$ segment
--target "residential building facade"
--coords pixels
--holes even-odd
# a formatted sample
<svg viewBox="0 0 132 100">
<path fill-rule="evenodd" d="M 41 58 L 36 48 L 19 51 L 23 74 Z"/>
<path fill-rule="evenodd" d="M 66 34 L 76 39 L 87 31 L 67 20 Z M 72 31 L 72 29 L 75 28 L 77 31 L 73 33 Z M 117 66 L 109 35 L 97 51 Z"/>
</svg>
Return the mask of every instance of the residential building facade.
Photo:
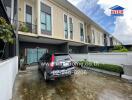
<svg viewBox="0 0 132 100">
<path fill-rule="evenodd" d="M 22 57 L 27 57 L 25 58 L 31 62 L 32 62 L 32 57 L 31 55 L 35 55 L 33 59 L 38 59 L 41 55 L 43 53 L 48 51 L 49 52 L 54 52 L 73 53 L 88 53 L 89 51 L 89 47 L 96 46 L 111 46 L 113 45 L 120 44 L 120 43 L 117 39 L 116 42 L 113 42 L 115 38 L 113 36 L 111 40 L 111 38 L 109 34 L 98 25 L 89 18 L 79 10 L 66 0 L 19 0 L 18 5 L 18 19 L 19 23 L 18 32 L 20 55 Z"/>
</svg>

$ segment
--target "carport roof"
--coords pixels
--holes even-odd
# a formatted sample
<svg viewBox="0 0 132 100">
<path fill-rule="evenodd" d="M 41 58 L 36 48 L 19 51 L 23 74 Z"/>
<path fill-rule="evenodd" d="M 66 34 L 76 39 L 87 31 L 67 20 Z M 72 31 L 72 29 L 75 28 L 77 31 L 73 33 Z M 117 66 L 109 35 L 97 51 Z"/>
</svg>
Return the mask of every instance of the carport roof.
<svg viewBox="0 0 132 100">
<path fill-rule="evenodd" d="M 78 46 L 87 45 L 84 43 L 76 42 L 67 40 L 57 39 L 47 37 L 41 36 L 31 36 L 19 34 L 19 41 L 24 42 L 38 43 L 42 43 L 49 44 L 57 45 L 65 43 L 68 43 L 69 45 Z"/>
</svg>

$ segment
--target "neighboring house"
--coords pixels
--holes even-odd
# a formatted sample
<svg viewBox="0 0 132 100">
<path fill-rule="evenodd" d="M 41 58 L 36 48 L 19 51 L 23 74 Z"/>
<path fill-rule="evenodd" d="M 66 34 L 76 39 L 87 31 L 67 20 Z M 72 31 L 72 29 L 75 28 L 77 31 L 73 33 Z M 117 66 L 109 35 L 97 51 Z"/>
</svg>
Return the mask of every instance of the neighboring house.
<svg viewBox="0 0 132 100">
<path fill-rule="evenodd" d="M 12 19 L 10 18 L 15 19 L 16 14 L 17 15 L 16 11 L 16 7 L 15 9 L 14 6 L 17 7 L 16 4 L 17 6 L 16 2 L 17 4 L 17 0 L 0 0 L 0 17 L 3 17 L 9 25 L 10 24 L 12 23 L 12 24 L 14 23 L 10 20 Z M 1 53 L 0 51 L 0 57 L 3 57 L 1 58 L 0 59 L 6 59 L 12 57 L 16 55 L 16 50 L 15 46 L 16 48 L 16 43 L 12 44 L 6 44 L 6 46 L 4 46 L 4 42 L 2 40 L 0 43 L 0 49 Z M 14 30 L 14 35 L 13 37 L 16 41 L 15 37 L 16 39 L 15 35 L 15 31 Z M 5 48 L 4 51 L 3 53 L 3 48 Z M 13 1 L 15 2 L 12 2 Z"/>
<path fill-rule="evenodd" d="M 74 6 L 66 0 L 19 0 L 18 6 L 19 12 L 18 10 L 19 30 L 18 29 L 19 44 L 20 58 L 25 58 L 27 62 L 27 63 L 36 62 L 44 52 L 53 52 L 74 53 L 89 53 L 88 48 L 92 46 L 105 46 L 116 45 L 113 41 L 108 33 L 79 10 Z"/>
</svg>

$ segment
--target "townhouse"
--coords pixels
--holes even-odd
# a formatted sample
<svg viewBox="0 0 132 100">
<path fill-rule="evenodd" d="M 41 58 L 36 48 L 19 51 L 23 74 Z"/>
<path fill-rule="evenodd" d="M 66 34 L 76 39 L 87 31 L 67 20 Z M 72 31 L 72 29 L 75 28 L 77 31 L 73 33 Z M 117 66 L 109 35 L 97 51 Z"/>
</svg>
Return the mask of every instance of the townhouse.
<svg viewBox="0 0 132 100">
<path fill-rule="evenodd" d="M 120 44 L 120 42 L 113 37 L 109 37 L 111 36 L 103 29 L 97 24 L 79 10 L 74 6 L 66 0 L 19 0 L 18 5 L 18 19 L 19 23 L 18 28 L 19 50 L 20 59 L 21 58 L 25 58 L 28 64 L 29 63 L 36 62 L 42 55 L 45 52 L 54 52 L 73 53 L 88 53 L 91 47 L 110 46 L 118 44 Z"/>
</svg>

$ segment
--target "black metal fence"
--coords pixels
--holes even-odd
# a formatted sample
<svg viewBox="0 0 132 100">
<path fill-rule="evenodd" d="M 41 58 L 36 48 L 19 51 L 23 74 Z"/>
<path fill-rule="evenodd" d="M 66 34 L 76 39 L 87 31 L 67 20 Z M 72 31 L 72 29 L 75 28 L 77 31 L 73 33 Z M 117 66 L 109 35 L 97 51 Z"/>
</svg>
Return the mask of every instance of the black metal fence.
<svg viewBox="0 0 132 100">
<path fill-rule="evenodd" d="M 37 31 L 37 25 L 35 25 L 31 23 L 23 22 L 19 21 L 19 26 L 18 30 L 24 32 L 35 33 L 36 35 Z"/>
<path fill-rule="evenodd" d="M 37 25 L 35 25 L 31 23 L 23 22 L 16 20 L 11 20 L 13 21 L 12 25 L 13 23 L 12 27 L 13 25 L 14 30 L 18 29 L 18 31 L 24 32 L 37 34 Z"/>
</svg>

